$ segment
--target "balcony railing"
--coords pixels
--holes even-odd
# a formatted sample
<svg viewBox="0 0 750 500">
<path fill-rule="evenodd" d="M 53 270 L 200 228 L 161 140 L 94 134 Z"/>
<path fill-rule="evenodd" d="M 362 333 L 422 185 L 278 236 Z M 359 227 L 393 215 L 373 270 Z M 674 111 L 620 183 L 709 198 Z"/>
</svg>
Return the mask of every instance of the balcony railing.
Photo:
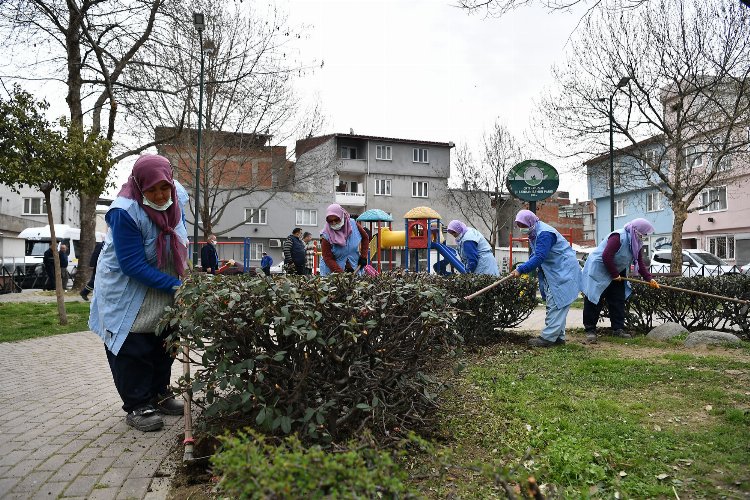
<svg viewBox="0 0 750 500">
<path fill-rule="evenodd" d="M 365 193 L 343 192 L 335 192 L 335 200 L 339 205 L 358 206 L 364 206 L 366 203 L 366 197 Z"/>
</svg>

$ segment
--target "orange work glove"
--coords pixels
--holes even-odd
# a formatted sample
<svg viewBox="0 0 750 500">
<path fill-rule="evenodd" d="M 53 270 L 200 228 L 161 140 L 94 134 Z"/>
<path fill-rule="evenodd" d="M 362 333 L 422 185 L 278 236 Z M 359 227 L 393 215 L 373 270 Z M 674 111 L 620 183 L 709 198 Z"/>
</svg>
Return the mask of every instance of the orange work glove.
<svg viewBox="0 0 750 500">
<path fill-rule="evenodd" d="M 658 289 L 660 288 L 660 285 L 653 279 L 651 279 L 648 284 L 651 288 Z"/>
</svg>

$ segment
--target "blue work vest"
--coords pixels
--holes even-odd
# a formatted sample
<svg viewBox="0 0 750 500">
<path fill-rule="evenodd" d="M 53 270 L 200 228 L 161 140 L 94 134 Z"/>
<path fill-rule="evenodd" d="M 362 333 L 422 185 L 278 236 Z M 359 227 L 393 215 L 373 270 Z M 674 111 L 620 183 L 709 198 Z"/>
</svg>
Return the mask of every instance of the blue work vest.
<svg viewBox="0 0 750 500">
<path fill-rule="evenodd" d="M 123 273 L 116 255 L 113 240 L 112 230 L 108 229 L 97 265 L 95 293 L 90 308 L 89 328 L 102 338 L 109 351 L 116 355 L 127 337 L 140 309 L 148 289 L 146 285 L 130 277 Z M 151 220 L 135 199 L 117 197 L 108 210 L 123 209 L 133 219 L 140 230 L 148 264 L 157 268 L 157 259 L 156 240 L 161 230 Z M 186 247 L 188 241 L 186 224 L 183 216 L 174 229 L 182 242 Z M 177 197 L 184 214 L 184 208 L 188 200 L 188 194 L 181 185 L 175 181 Z M 170 236 L 166 236 L 168 246 Z"/>
<path fill-rule="evenodd" d="M 474 241 L 477 245 L 477 266 L 473 273 L 478 274 L 499 275 L 499 270 L 492 248 L 482 234 L 474 228 L 469 228 L 457 239 L 458 253 L 465 266 L 469 265 L 465 255 L 463 246 L 466 241 Z"/>
<path fill-rule="evenodd" d="M 359 247 L 362 237 L 357 226 L 356 221 L 350 218 L 349 223 L 351 227 L 351 232 L 344 246 L 340 245 L 331 244 L 332 252 L 336 262 L 342 270 L 345 269 L 347 260 L 352 268 L 356 270 L 360 256 Z M 323 259 L 320 259 L 320 275 L 324 276 L 328 275 L 332 272 Z M 320 236 L 330 242 L 328 233 L 323 232 Z M 361 268 L 358 274 L 362 274 L 363 270 Z"/>
<path fill-rule="evenodd" d="M 602 294 L 612 281 L 612 277 L 604 264 L 602 256 L 608 240 L 612 234 L 619 234 L 620 238 L 620 248 L 615 254 L 614 259 L 617 269 L 621 272 L 627 269 L 634 260 L 630 243 L 630 237 L 628 233 L 624 228 L 609 234 L 597 247 L 590 255 L 584 264 L 581 290 L 591 303 L 598 304 Z M 625 284 L 625 297 L 627 298 L 631 293 L 631 286 L 627 281 Z"/>
<path fill-rule="evenodd" d="M 549 286 L 547 291 L 551 294 L 557 307 L 565 307 L 572 303 L 579 295 L 581 279 L 581 269 L 576 258 L 575 252 L 571 247 L 568 241 L 555 229 L 542 221 L 538 221 L 534 227 L 535 234 L 534 245 L 542 232 L 551 232 L 557 238 L 541 265 L 542 272 L 539 276 L 540 290 L 545 290 L 543 281 L 546 281 Z M 533 245 L 531 249 L 535 251 Z"/>
</svg>

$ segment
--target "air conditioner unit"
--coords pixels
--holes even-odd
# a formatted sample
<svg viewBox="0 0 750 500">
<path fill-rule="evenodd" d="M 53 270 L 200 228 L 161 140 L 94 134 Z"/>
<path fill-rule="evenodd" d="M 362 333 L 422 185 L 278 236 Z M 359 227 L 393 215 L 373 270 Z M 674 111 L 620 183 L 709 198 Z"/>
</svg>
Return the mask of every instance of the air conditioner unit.
<svg viewBox="0 0 750 500">
<path fill-rule="evenodd" d="M 272 248 L 279 248 L 282 246 L 281 239 L 270 239 L 269 242 L 269 247 Z"/>
</svg>

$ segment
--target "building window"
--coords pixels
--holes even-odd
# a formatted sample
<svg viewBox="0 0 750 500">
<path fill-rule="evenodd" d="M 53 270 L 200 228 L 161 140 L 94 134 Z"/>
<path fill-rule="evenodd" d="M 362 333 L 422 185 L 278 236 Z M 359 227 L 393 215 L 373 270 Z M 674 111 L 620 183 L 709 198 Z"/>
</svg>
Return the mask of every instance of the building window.
<svg viewBox="0 0 750 500">
<path fill-rule="evenodd" d="M 46 215 L 47 213 L 46 206 L 43 198 L 36 197 L 38 198 L 23 198 L 24 205 L 23 210 L 23 215 Z"/>
<path fill-rule="evenodd" d="M 258 261 L 262 259 L 262 254 L 264 250 L 264 246 L 263 243 L 251 243 L 250 248 L 250 260 L 256 260 Z"/>
<path fill-rule="evenodd" d="M 296 209 L 296 226 L 318 226 L 317 215 L 317 209 Z"/>
<path fill-rule="evenodd" d="M 245 224 L 260 224 L 264 225 L 267 224 L 267 209 L 263 208 L 258 209 L 256 208 L 245 208 Z"/>
<path fill-rule="evenodd" d="M 687 166 L 691 168 L 695 167 L 699 167 L 703 166 L 704 162 L 704 156 L 702 152 L 700 152 L 696 146 L 690 146 L 685 148 L 684 152 Z"/>
<path fill-rule="evenodd" d="M 726 186 L 720 186 L 722 187 L 713 188 L 706 190 L 701 193 L 701 203 L 704 207 L 699 211 L 703 213 L 727 210 L 727 205 Z"/>
<path fill-rule="evenodd" d="M 428 163 L 428 149 L 424 148 L 413 148 L 413 162 L 422 163 Z"/>
<path fill-rule="evenodd" d="M 416 181 L 412 183 L 412 197 L 416 197 L 427 198 L 428 196 L 428 182 L 424 181 Z"/>
<path fill-rule="evenodd" d="M 717 236 L 707 237 L 708 248 L 709 252 L 722 259 L 731 260 L 735 260 L 735 242 L 734 235 L 729 235 L 725 236 Z"/>
<path fill-rule="evenodd" d="M 663 196 L 661 192 L 655 191 L 657 192 L 652 192 L 648 193 L 647 204 L 647 211 L 650 212 L 660 211 L 663 210 Z"/>
<path fill-rule="evenodd" d="M 376 148 L 376 160 L 392 160 L 392 150 L 391 146 L 377 145 Z"/>
<path fill-rule="evenodd" d="M 621 217 L 626 215 L 625 212 L 625 200 L 623 199 L 619 199 L 615 200 L 615 212 L 614 216 L 617 217 Z"/>
<path fill-rule="evenodd" d="M 375 179 L 375 195 L 386 196 L 391 196 L 391 179 Z"/>
<path fill-rule="evenodd" d="M 729 155 L 724 155 L 719 161 L 717 167 L 717 171 L 720 172 L 725 172 L 731 169 L 731 156 Z"/>
<path fill-rule="evenodd" d="M 339 193 L 358 193 L 358 181 L 352 181 L 340 180 L 336 187 L 335 191 Z"/>
<path fill-rule="evenodd" d="M 341 149 L 341 158 L 344 159 L 357 159 L 357 149 L 354 147 L 346 146 L 342 146 Z"/>
<path fill-rule="evenodd" d="M 622 187 L 622 175 L 620 169 L 614 169 L 613 172 L 614 183 L 615 187 Z M 609 190 L 611 189 L 610 177 L 609 173 L 606 173 L 605 178 L 606 189 Z"/>
</svg>

